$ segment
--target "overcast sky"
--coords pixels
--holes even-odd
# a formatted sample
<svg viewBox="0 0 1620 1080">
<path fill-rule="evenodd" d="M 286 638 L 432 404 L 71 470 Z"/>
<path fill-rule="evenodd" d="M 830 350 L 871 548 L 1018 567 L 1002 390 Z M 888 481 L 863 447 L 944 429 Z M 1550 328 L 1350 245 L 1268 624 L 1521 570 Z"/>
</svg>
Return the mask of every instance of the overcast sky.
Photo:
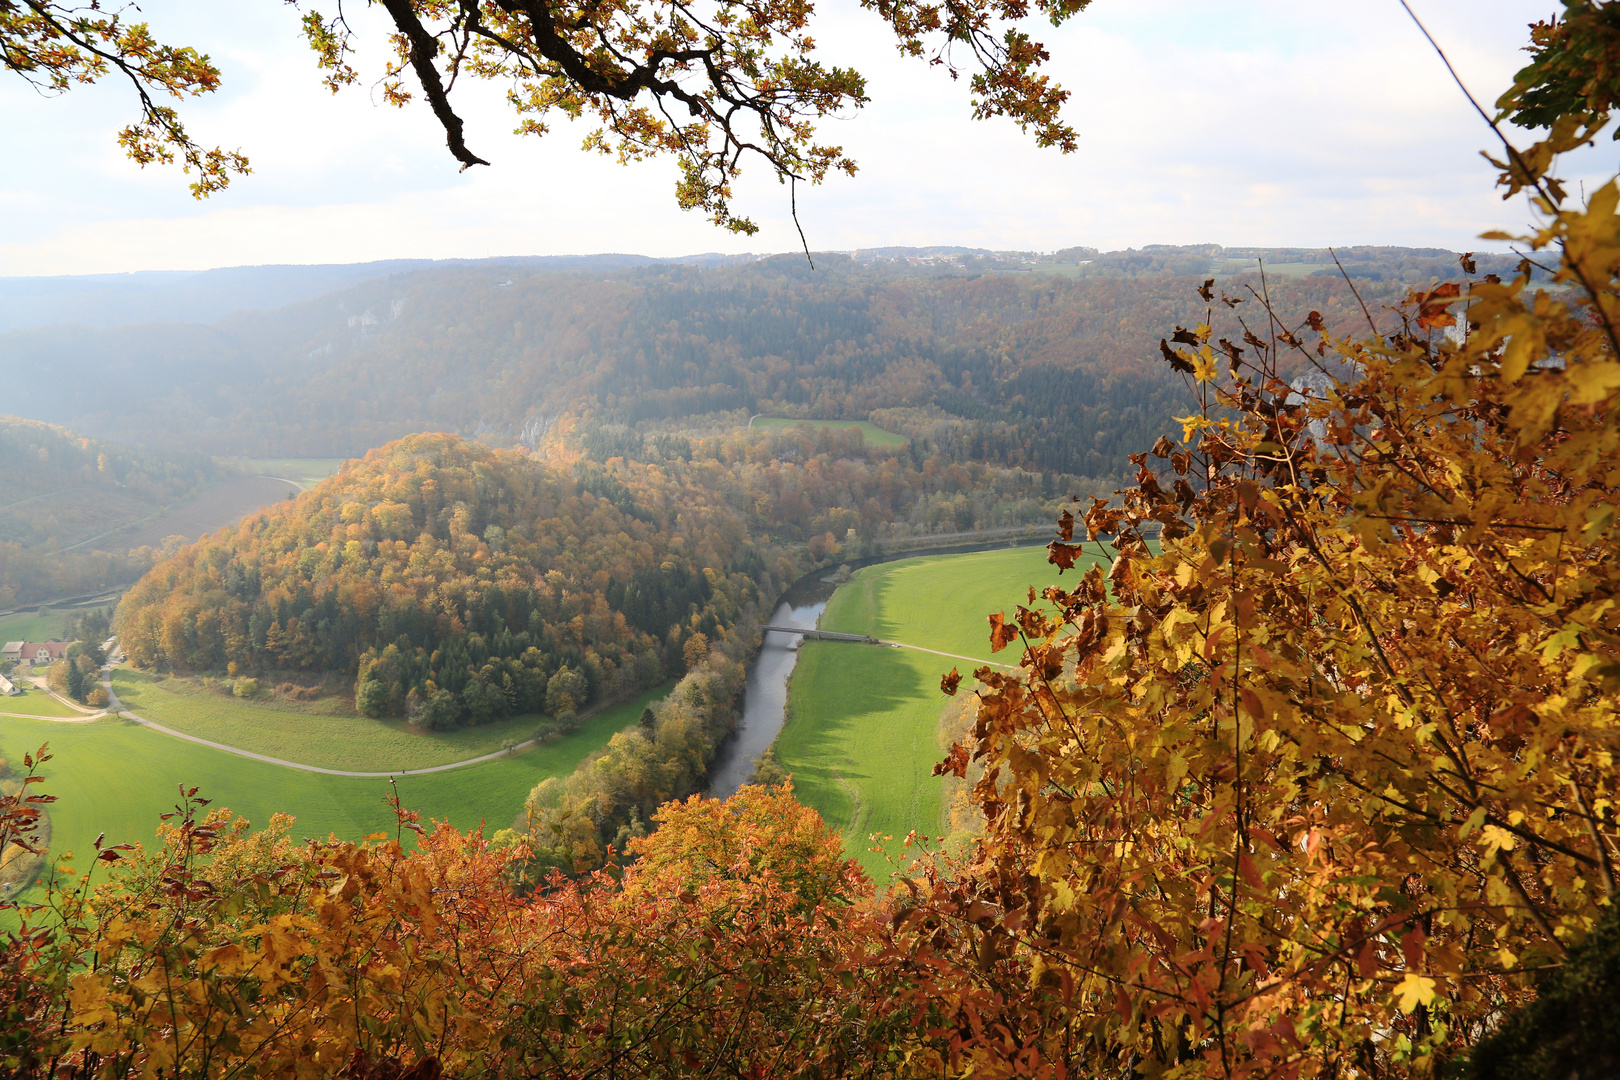
<svg viewBox="0 0 1620 1080">
<path fill-rule="evenodd" d="M 1098 0 L 1064 29 L 1034 28 L 1053 53 L 1052 71 L 1073 94 L 1067 118 L 1082 134 L 1075 154 L 1037 149 L 1008 122 L 969 120 L 967 88 L 893 50 L 881 21 L 849 0 L 823 1 L 815 34 L 827 60 L 858 66 L 868 77 L 872 105 L 823 129 L 857 158 L 862 172 L 799 193 L 800 216 L 814 249 L 941 244 L 1044 251 L 1079 244 L 1107 249 L 1156 243 L 1292 246 L 1382 244 L 1477 248 L 1480 231 L 1524 224 L 1527 210 L 1493 193 L 1494 171 L 1478 157 L 1491 138 L 1395 0 Z M 322 89 L 292 8 L 276 0 L 146 0 L 141 7 L 160 40 L 196 44 L 222 67 L 224 89 L 183 109 L 196 138 L 245 150 L 255 171 L 210 200 L 194 202 L 178 169 L 139 169 L 122 157 L 113 136 L 135 114 L 131 95 L 114 81 L 44 100 L 11 75 L 0 75 L 0 275 L 74 274 L 261 264 L 614 252 L 667 256 L 709 251 L 777 252 L 797 248 L 784 190 L 754 166 L 735 203 L 763 226 L 758 237 L 734 237 L 675 207 L 673 161 L 620 166 L 579 151 L 586 128 L 558 124 L 545 139 L 518 138 L 497 93 L 460 99 L 471 147 L 494 165 L 461 173 L 426 110 L 380 107 L 365 86 L 332 97 Z M 1523 63 L 1527 23 L 1556 9 L 1554 0 L 1410 0 L 1487 108 Z M 1605 142 L 1578 162 L 1574 174 L 1601 182 L 1620 164 L 1620 144 Z"/>
</svg>

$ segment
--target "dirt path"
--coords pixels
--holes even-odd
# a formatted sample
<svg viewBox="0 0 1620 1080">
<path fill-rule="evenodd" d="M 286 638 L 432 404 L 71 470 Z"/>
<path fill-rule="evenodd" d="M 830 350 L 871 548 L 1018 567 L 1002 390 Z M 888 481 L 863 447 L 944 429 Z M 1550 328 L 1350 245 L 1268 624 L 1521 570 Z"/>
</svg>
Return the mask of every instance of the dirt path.
<svg viewBox="0 0 1620 1080">
<path fill-rule="evenodd" d="M 536 744 L 538 740 L 532 739 L 516 744 L 509 750 L 504 749 L 477 757 L 432 767 L 375 772 L 330 769 L 268 756 L 182 732 L 123 709 L 112 687 L 110 677 L 112 668 L 103 667 L 102 684 L 109 696 L 109 711 L 118 710 L 122 718 L 130 720 L 163 734 L 257 761 L 320 774 L 354 778 L 385 778 L 421 775 L 442 772 L 497 759 Z"/>
<path fill-rule="evenodd" d="M 5 712 L 0 714 L 0 720 L 9 719 L 30 719 L 73 724 L 94 722 L 106 718 L 110 715 L 106 710 L 81 716 L 72 717 L 48 716 L 29 714 L 22 714 Z"/>
<path fill-rule="evenodd" d="M 123 709 L 111 685 L 112 664 L 103 667 L 101 684 L 108 694 L 108 710 L 102 714 L 82 719 L 39 717 L 32 718 L 74 723 L 102 718 L 116 712 L 123 718 L 133 721 L 160 733 L 253 760 L 319 774 L 355 778 L 385 778 L 438 773 L 498 759 L 537 744 L 538 740 L 532 739 L 516 744 L 509 750 L 505 749 L 476 757 L 433 767 L 374 772 L 331 769 L 276 758 L 182 732 Z M 976 665 L 986 664 L 1011 670 L 1015 666 L 940 651 L 900 642 L 882 641 L 883 645 L 912 649 L 948 658 L 967 661 Z"/>
<path fill-rule="evenodd" d="M 999 667 L 1009 670 L 1016 670 L 1016 666 L 1003 663 L 984 660 L 980 658 L 949 653 L 911 644 L 880 639 L 879 644 L 894 647 L 910 649 L 949 658 L 967 661 L 976 665 L 988 665 L 994 667 Z"/>
</svg>

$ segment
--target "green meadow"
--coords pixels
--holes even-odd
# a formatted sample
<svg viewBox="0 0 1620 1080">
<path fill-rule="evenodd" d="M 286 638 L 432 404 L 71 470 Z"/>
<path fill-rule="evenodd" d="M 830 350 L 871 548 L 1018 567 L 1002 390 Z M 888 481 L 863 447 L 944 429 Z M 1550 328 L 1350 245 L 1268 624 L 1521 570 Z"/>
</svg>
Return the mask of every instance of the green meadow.
<svg viewBox="0 0 1620 1080">
<path fill-rule="evenodd" d="M 101 832 L 110 842 L 151 841 L 160 815 L 173 809 L 180 785 L 200 787 L 198 793 L 262 826 L 275 811 L 295 816 L 294 836 L 360 838 L 370 833 L 394 830 L 394 817 L 383 801 L 390 791 L 387 779 L 338 777 L 255 761 L 156 732 L 132 721 L 111 719 L 85 724 L 66 724 L 0 715 L 0 754 L 20 772 L 21 757 L 48 742 L 52 759 L 45 764 L 41 791 L 58 797 L 51 807 L 53 857 L 70 850 L 83 857 Z M 486 823 L 488 833 L 511 825 L 530 789 L 545 777 L 569 773 L 588 755 L 604 747 L 614 733 L 635 724 L 641 712 L 665 687 L 594 715 L 572 735 L 492 761 L 426 775 L 400 777 L 395 781 L 403 804 L 432 820 L 445 820 L 464 830 Z M 155 712 L 149 719 L 168 724 L 171 718 Z"/>
<path fill-rule="evenodd" d="M 119 667 L 113 674 L 114 691 L 125 710 L 191 735 L 284 760 L 322 768 L 370 772 L 427 768 L 498 752 L 507 740 L 526 741 L 544 717 L 533 714 L 453 731 L 425 732 L 400 720 L 374 719 L 356 714 L 346 698 L 323 698 L 290 706 L 264 697 L 245 701 L 196 681 Z M 610 735 L 638 717 L 642 708 L 668 692 L 667 685 L 585 719 L 580 729 L 554 746 L 583 740 L 604 746 Z M 619 718 L 633 708 L 629 721 Z"/>
<path fill-rule="evenodd" d="M 23 688 L 23 694 L 12 696 L 0 696 L 0 714 L 43 716 L 67 718 L 81 717 L 86 714 L 70 708 L 42 690 L 28 686 Z"/>
<path fill-rule="evenodd" d="M 973 663 L 910 649 L 809 641 L 802 645 L 790 685 L 788 721 L 775 745 L 777 759 L 794 777 L 797 795 L 844 834 L 846 850 L 878 880 L 887 879 L 907 832 L 943 836 L 946 822 L 942 783 L 931 772 L 943 755 L 938 724 L 948 700 L 939 689 L 940 677 L 954 667 L 968 676 Z M 987 661 L 1014 662 L 1016 650 L 990 653 L 987 615 L 1027 602 L 1028 588 L 1042 589 L 1059 579 L 1043 547 L 1033 547 L 905 560 L 864 568 L 833 595 L 820 621 L 821 629 L 862 634 Z M 872 833 L 888 837 L 873 852 Z"/>
<path fill-rule="evenodd" d="M 21 611 L 8 615 L 0 616 L 0 641 L 44 641 L 62 636 L 69 611 L 64 608 L 47 608 L 37 611 Z"/>
<path fill-rule="evenodd" d="M 828 420 L 756 417 L 749 426 L 754 429 L 784 430 L 802 424 L 835 430 L 843 430 L 853 427 L 860 430 L 867 446 L 877 447 L 900 448 L 906 446 L 908 441 L 905 437 L 880 428 L 867 421 Z"/>
</svg>

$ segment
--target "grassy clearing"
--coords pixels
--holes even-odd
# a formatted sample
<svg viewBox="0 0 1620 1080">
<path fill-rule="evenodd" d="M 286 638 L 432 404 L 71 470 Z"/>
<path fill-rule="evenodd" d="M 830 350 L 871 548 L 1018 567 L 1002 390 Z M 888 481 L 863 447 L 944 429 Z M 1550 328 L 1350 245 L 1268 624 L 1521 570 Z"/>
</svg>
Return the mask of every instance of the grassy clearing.
<svg viewBox="0 0 1620 1080">
<path fill-rule="evenodd" d="M 844 833 L 846 850 L 880 881 L 886 878 L 909 830 L 938 835 L 946 831 L 942 784 L 931 772 L 944 753 L 938 743 L 939 720 L 948 700 L 939 690 L 940 677 L 953 666 L 966 673 L 969 664 L 920 651 L 807 641 L 802 647 L 790 687 L 791 718 L 776 743 L 776 757 L 794 777 L 799 797 Z M 1043 548 L 1023 548 L 906 560 L 865 568 L 834 595 L 820 621 L 822 629 L 867 634 L 950 653 L 1008 662 L 1012 650 L 991 656 L 986 615 L 1027 601 L 1028 587 L 1043 588 L 1057 578 Z M 877 852 L 870 851 L 873 832 L 893 837 Z"/>
<path fill-rule="evenodd" d="M 253 473 L 278 477 L 296 482 L 306 490 L 315 486 L 322 480 L 338 471 L 344 459 L 312 458 L 282 458 L 278 459 L 233 459 L 232 463 L 238 467 Z"/>
<path fill-rule="evenodd" d="M 945 699 L 938 689 L 939 677 L 950 662 L 911 650 L 873 648 L 829 642 L 804 643 L 790 685 L 792 717 L 775 743 L 778 760 L 794 777 L 797 796 L 843 834 L 846 851 L 880 882 L 890 874 L 889 857 L 900 853 L 904 836 L 912 829 L 932 834 L 944 832 L 941 787 L 931 770 L 942 755 L 937 744 L 938 719 Z M 880 852 L 870 850 L 872 833 L 890 837 Z"/>
<path fill-rule="evenodd" d="M 390 793 L 388 780 L 336 777 L 262 763 L 160 734 L 130 721 L 111 720 L 75 725 L 0 716 L 0 756 L 19 764 L 23 755 L 48 742 L 53 759 L 45 765 L 43 792 L 60 797 L 50 808 L 53 825 L 52 856 L 76 851 L 84 868 L 96 834 L 105 832 L 109 842 L 152 840 L 161 814 L 173 809 L 178 785 L 200 786 L 200 794 L 262 826 L 275 811 L 296 816 L 293 836 L 360 838 L 370 833 L 394 830 L 394 818 L 382 800 Z M 488 833 L 510 826 L 532 787 L 548 776 L 570 773 L 585 757 L 605 746 L 613 734 L 635 724 L 646 704 L 669 689 L 665 687 L 588 718 L 578 732 L 552 743 L 477 765 L 429 775 L 401 777 L 396 782 L 402 802 L 431 820 L 445 820 L 467 830 L 485 822 Z"/>
<path fill-rule="evenodd" d="M 62 635 L 68 613 L 68 609 L 47 608 L 42 611 L 26 611 L 0 617 L 0 641 L 43 641 Z"/>
<path fill-rule="evenodd" d="M 18 684 L 25 692 L 16 696 L 0 696 L 0 714 L 46 716 L 68 718 L 76 718 L 86 715 L 63 704 L 42 690 L 24 687 Z"/>
<path fill-rule="evenodd" d="M 842 430 L 852 427 L 859 428 L 867 446 L 897 448 L 906 446 L 908 441 L 905 437 L 882 429 L 866 421 L 824 420 L 808 420 L 758 417 L 751 422 L 750 427 L 757 429 L 784 430 L 802 423 L 811 425 L 815 427 Z"/>
<path fill-rule="evenodd" d="M 125 707 L 143 717 L 198 737 L 306 765 L 354 771 L 404 770 L 431 767 L 499 751 L 507 739 L 523 741 L 530 737 L 542 717 L 531 715 L 453 731 L 424 732 L 402 721 L 374 719 L 355 714 L 346 699 L 323 698 L 295 710 L 275 703 L 237 699 L 187 680 L 124 668 L 114 671 L 114 690 Z M 540 754 L 614 721 L 625 705 L 588 719 L 572 737 L 535 751 Z M 600 742 L 638 717 L 646 702 L 667 692 L 667 687 L 644 696 L 631 719 L 607 730 Z"/>
</svg>

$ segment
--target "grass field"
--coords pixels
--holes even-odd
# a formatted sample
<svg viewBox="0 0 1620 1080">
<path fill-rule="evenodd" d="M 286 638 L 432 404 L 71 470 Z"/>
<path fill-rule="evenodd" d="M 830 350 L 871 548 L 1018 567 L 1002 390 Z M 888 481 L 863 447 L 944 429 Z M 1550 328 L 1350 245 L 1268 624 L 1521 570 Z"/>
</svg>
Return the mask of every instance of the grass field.
<svg viewBox="0 0 1620 1080">
<path fill-rule="evenodd" d="M 86 715 L 70 708 L 43 691 L 24 687 L 24 693 L 17 696 L 0 696 L 0 714 L 46 716 L 72 718 Z"/>
<path fill-rule="evenodd" d="M 889 876 L 889 855 L 897 856 L 908 831 L 941 835 L 945 830 L 942 782 L 931 771 L 944 754 L 938 743 L 939 719 L 948 699 L 939 690 L 940 677 L 954 666 L 967 675 L 971 664 L 913 650 L 805 641 L 789 689 L 791 717 L 775 744 L 777 759 L 794 776 L 798 796 L 844 834 L 846 850 L 880 881 Z M 1035 547 L 905 560 L 864 568 L 832 597 L 820 621 L 821 629 L 864 634 L 962 655 L 1010 662 L 1012 650 L 993 657 L 989 649 L 987 615 L 1027 601 L 1028 587 L 1043 588 L 1057 579 L 1043 548 Z M 891 836 L 883 854 L 870 851 L 872 833 Z"/>
<path fill-rule="evenodd" d="M 238 467 L 253 473 L 283 478 L 296 482 L 305 490 L 312 488 L 322 480 L 338 471 L 344 459 L 310 458 L 284 458 L 280 459 L 233 459 L 232 463 Z"/>
<path fill-rule="evenodd" d="M 906 446 L 908 441 L 905 437 L 882 429 L 866 421 L 828 420 L 807 420 L 758 417 L 751 422 L 750 427 L 756 429 L 784 430 L 802 423 L 818 427 L 840 430 L 855 427 L 861 431 L 865 442 L 868 446 L 897 448 Z"/>
<path fill-rule="evenodd" d="M 269 702 L 245 701 L 214 691 L 202 690 L 188 681 L 120 667 L 114 673 L 114 690 L 125 707 L 140 716 L 195 736 L 273 757 L 319 767 L 357 771 L 381 771 L 425 768 L 497 752 L 508 737 L 522 742 L 531 736 L 541 717 L 531 715 L 454 731 L 424 732 L 402 721 L 374 719 L 355 714 L 346 699 L 319 699 L 310 710 L 281 708 Z M 633 721 L 647 702 L 669 692 L 667 686 L 642 696 Z M 620 706 L 604 714 L 608 735 L 617 730 L 611 717 L 624 709 Z M 599 720 L 591 716 L 576 738 Z"/>
<path fill-rule="evenodd" d="M 200 794 L 262 826 L 277 810 L 295 815 L 294 836 L 359 838 L 371 832 L 392 831 L 395 821 L 383 801 L 390 788 L 386 780 L 336 777 L 257 762 L 155 732 L 133 722 L 111 719 L 89 724 L 65 724 L 0 716 L 0 755 L 19 765 L 23 755 L 48 742 L 53 759 L 45 765 L 43 793 L 59 796 L 49 809 L 53 823 L 52 856 L 71 850 L 83 857 L 98 833 L 105 832 L 109 842 L 152 840 L 160 814 L 171 810 L 180 784 L 200 786 Z M 636 723 L 655 691 L 588 718 L 578 732 L 550 744 L 477 765 L 424 776 L 401 777 L 396 781 L 403 804 L 434 820 L 447 820 L 462 830 L 487 822 L 487 832 L 509 827 L 531 788 L 545 777 L 570 773 L 584 757 L 606 745 L 613 734 Z"/>
<path fill-rule="evenodd" d="M 66 619 L 69 613 L 67 609 L 46 608 L 41 615 L 36 610 L 22 611 L 12 615 L 0 616 L 0 641 L 45 641 L 62 635 Z"/>
</svg>

